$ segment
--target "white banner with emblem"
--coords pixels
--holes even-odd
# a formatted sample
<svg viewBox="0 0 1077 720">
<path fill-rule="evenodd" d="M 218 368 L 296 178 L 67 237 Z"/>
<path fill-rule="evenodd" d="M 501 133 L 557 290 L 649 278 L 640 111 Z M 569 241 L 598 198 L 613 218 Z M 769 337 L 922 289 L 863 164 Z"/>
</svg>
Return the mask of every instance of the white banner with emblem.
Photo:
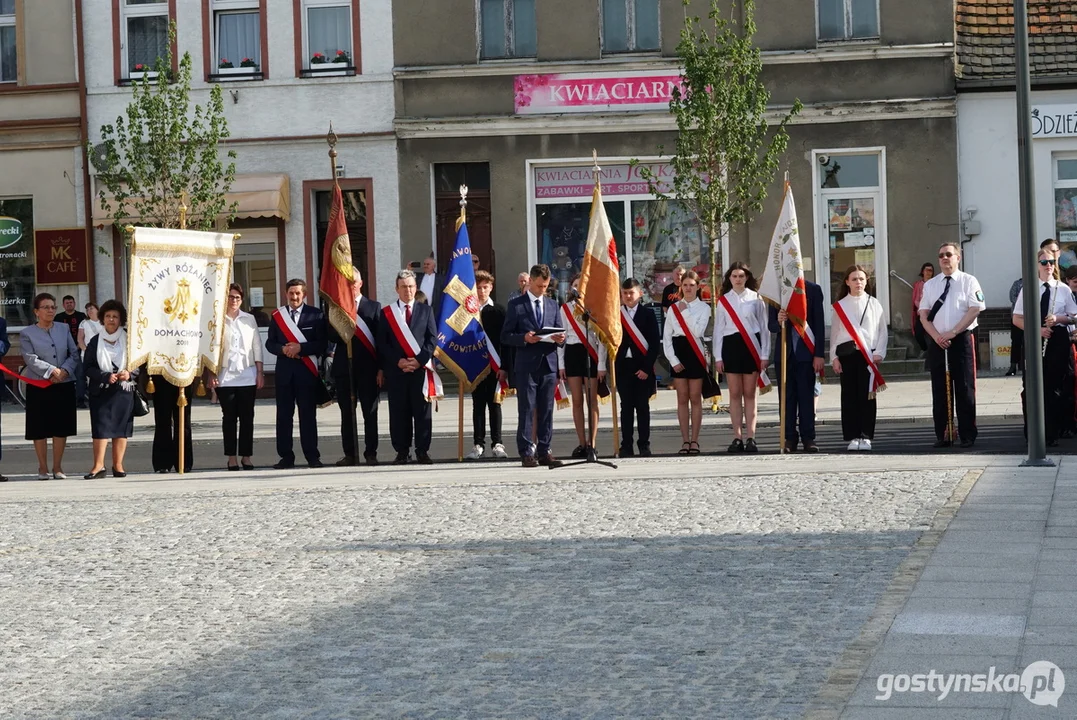
<svg viewBox="0 0 1077 720">
<path fill-rule="evenodd" d="M 149 373 L 162 375 L 171 383 L 180 387 L 189 386 L 199 378 L 203 367 L 218 372 L 224 318 L 234 247 L 234 234 L 138 227 L 134 229 L 131 248 L 128 314 L 128 368 L 133 369 L 145 363 Z"/>
</svg>

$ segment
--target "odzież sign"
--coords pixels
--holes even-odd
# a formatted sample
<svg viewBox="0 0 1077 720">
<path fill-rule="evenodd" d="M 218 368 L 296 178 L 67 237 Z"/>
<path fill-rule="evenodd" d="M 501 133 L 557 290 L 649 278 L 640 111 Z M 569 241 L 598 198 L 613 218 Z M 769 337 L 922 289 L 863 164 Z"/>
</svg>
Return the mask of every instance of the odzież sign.
<svg viewBox="0 0 1077 720">
<path fill-rule="evenodd" d="M 1033 138 L 1052 138 L 1077 136 L 1077 104 L 1036 105 L 1031 112 L 1031 124 Z"/>
<path fill-rule="evenodd" d="M 88 283 L 87 235 L 84 227 L 83 228 L 59 229 L 37 230 L 35 234 L 35 256 L 36 284 L 41 285 L 82 284 Z"/>
<path fill-rule="evenodd" d="M 627 73 L 585 73 L 528 75 L 516 76 L 514 85 L 515 114 L 563 113 L 668 111 L 673 90 L 681 86 L 681 77 L 677 71 L 659 70 Z"/>
</svg>

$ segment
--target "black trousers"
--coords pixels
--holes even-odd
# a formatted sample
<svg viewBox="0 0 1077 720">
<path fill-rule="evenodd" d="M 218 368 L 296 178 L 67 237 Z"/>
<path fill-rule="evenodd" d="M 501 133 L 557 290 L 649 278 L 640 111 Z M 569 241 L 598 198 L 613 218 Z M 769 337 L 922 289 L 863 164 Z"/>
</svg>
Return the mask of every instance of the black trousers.
<svg viewBox="0 0 1077 720">
<path fill-rule="evenodd" d="M 619 373 L 617 379 L 617 391 L 621 403 L 620 420 L 622 436 L 621 441 L 621 451 L 626 455 L 631 452 L 635 427 L 638 420 L 638 436 L 637 447 L 641 450 L 650 449 L 650 398 L 654 390 L 654 377 L 642 381 L 633 373 Z"/>
<path fill-rule="evenodd" d="M 337 375 L 333 377 L 336 387 L 336 399 L 341 415 L 341 436 L 344 455 L 353 458 L 359 456 L 356 444 L 356 430 L 353 420 L 356 405 L 360 409 L 363 419 L 365 457 L 376 456 L 379 438 L 378 413 L 380 401 L 380 391 L 373 376 L 359 384 L 357 398 L 353 402 L 350 387 L 350 377 Z"/>
<path fill-rule="evenodd" d="M 237 456 L 248 457 L 253 455 L 254 418 L 256 391 L 256 385 L 248 386 L 220 387 L 216 390 L 223 416 L 222 429 L 224 444 L 224 456 Z"/>
<path fill-rule="evenodd" d="M 846 441 L 862 438 L 874 439 L 877 414 L 877 401 L 873 398 L 869 400 L 870 384 L 870 376 L 868 366 L 862 355 L 858 353 L 840 358 L 842 371 L 840 375 L 841 401 L 841 416 L 843 436 Z"/>
<path fill-rule="evenodd" d="M 502 407 L 495 400 L 498 383 L 497 375 L 492 372 L 472 391 L 474 440 L 476 445 L 484 445 L 486 437 L 486 421 L 487 409 L 489 412 L 491 443 L 496 444 L 502 443 Z"/>
<path fill-rule="evenodd" d="M 298 405 L 301 448 L 304 456 L 308 463 L 320 460 L 316 414 L 317 409 L 315 389 L 318 379 L 304 369 L 283 380 L 279 380 L 276 389 L 276 443 L 277 453 L 283 462 L 295 462 L 295 456 L 293 446 L 293 415 Z"/>
<path fill-rule="evenodd" d="M 178 469 L 179 463 L 179 440 L 178 436 L 179 410 L 177 403 L 181 389 L 170 383 L 162 376 L 152 376 L 155 391 L 152 395 L 155 427 L 152 449 L 152 464 L 155 471 Z M 193 449 L 190 416 L 190 405 L 185 409 L 184 436 L 184 471 L 189 472 L 193 467 Z M 182 389 L 189 403 L 194 395 L 193 389 L 189 386 Z"/>
<path fill-rule="evenodd" d="M 1011 345 L 1010 366 L 1023 372 L 1025 364 L 1024 361 L 1024 331 L 1011 324 L 1010 332 L 1011 336 Z"/>
<path fill-rule="evenodd" d="M 1072 421 L 1074 364 L 1071 346 L 1066 330 L 1059 328 L 1052 336 L 1048 342 L 1042 361 L 1043 370 L 1045 438 L 1049 444 L 1057 441 L 1063 429 L 1067 429 Z M 1025 430 L 1027 438 L 1027 409 L 1024 388 L 1021 394 L 1023 416 L 1025 421 Z"/>
<path fill-rule="evenodd" d="M 395 374 L 387 377 L 391 443 L 397 454 L 406 454 L 411 450 L 413 436 L 416 453 L 429 453 L 432 433 L 432 403 L 427 400 L 424 394 L 426 379 L 426 371 L 422 368 L 414 372 Z"/>
<path fill-rule="evenodd" d="M 977 436 L 975 387 L 976 375 L 975 358 L 972 333 L 965 331 L 954 338 L 948 350 L 953 402 L 956 407 L 956 427 L 959 438 L 963 441 L 974 441 Z M 947 425 L 946 354 L 932 339 L 928 346 L 927 358 L 932 384 L 933 418 L 937 440 L 946 440 Z"/>
<path fill-rule="evenodd" d="M 799 439 L 805 442 L 814 442 L 816 438 L 815 409 L 815 385 L 816 377 L 812 362 L 791 360 L 786 373 L 786 408 L 785 437 L 788 445 L 795 445 Z M 781 391 L 781 360 L 776 363 L 775 375 L 779 392 Z"/>
</svg>

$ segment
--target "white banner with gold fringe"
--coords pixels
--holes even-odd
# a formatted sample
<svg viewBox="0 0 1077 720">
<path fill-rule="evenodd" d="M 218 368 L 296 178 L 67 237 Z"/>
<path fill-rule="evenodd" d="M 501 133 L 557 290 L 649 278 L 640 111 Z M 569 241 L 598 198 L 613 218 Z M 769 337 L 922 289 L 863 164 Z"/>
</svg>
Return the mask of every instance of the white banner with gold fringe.
<svg viewBox="0 0 1077 720">
<path fill-rule="evenodd" d="M 132 235 L 129 291 L 128 368 L 133 369 L 145 363 L 149 373 L 162 375 L 171 383 L 180 387 L 189 386 L 199 378 L 203 367 L 218 373 L 225 310 L 234 249 L 234 234 L 136 227 Z"/>
</svg>

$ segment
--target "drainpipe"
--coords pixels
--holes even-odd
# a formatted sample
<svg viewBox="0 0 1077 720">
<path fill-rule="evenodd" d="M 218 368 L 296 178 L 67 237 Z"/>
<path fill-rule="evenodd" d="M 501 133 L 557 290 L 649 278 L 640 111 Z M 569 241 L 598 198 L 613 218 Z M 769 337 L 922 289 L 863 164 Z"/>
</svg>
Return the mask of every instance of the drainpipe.
<svg viewBox="0 0 1077 720">
<path fill-rule="evenodd" d="M 88 288 L 90 301 L 97 303 L 96 292 L 96 276 L 95 267 L 96 251 L 94 240 L 92 191 L 90 181 L 89 158 L 87 150 L 88 137 L 87 82 L 86 74 L 82 0 L 74 0 L 77 67 L 77 77 L 79 85 L 79 93 L 81 149 L 83 164 L 84 203 L 85 225 L 87 236 Z"/>
</svg>

